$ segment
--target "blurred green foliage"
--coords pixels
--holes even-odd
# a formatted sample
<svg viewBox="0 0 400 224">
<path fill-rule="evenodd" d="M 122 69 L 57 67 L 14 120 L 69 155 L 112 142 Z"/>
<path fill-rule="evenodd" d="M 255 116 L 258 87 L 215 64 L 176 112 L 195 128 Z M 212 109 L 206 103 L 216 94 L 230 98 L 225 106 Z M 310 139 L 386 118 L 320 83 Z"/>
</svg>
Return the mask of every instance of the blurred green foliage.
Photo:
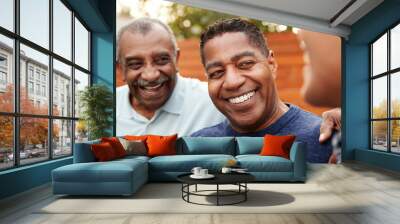
<svg viewBox="0 0 400 224">
<path fill-rule="evenodd" d="M 203 31 L 210 25 L 219 20 L 237 17 L 237 16 L 222 13 L 204 9 L 196 8 L 174 3 L 170 7 L 170 13 L 171 17 L 169 23 L 168 23 L 178 39 L 185 39 L 195 37 L 199 37 Z M 277 24 L 270 23 L 252 19 L 249 19 L 249 21 L 253 22 L 264 32 L 277 32 L 278 26 Z M 290 31 L 292 28 L 288 26 L 286 31 Z"/>
</svg>

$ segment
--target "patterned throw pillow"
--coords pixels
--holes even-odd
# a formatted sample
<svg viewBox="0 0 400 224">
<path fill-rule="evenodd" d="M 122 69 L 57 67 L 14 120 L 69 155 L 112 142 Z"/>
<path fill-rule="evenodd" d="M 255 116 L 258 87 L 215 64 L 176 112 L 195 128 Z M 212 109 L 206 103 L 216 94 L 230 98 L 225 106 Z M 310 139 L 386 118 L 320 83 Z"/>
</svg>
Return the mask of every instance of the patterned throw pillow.
<svg viewBox="0 0 400 224">
<path fill-rule="evenodd" d="M 122 145 L 126 152 L 126 155 L 132 155 L 145 156 L 147 155 L 147 151 L 146 146 L 144 141 L 140 140 L 127 140 L 123 138 L 119 138 L 120 141 Z"/>
</svg>

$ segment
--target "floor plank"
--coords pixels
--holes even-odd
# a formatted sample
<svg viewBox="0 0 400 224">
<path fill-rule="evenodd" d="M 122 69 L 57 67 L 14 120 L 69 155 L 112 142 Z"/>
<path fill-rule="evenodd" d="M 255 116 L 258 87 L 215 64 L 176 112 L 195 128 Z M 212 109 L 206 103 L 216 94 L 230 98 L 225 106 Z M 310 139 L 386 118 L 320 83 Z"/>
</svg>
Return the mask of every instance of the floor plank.
<svg viewBox="0 0 400 224">
<path fill-rule="evenodd" d="M 0 223 L 31 224 L 65 224 L 69 223 L 90 224 L 139 224 L 220 224 L 224 223 L 235 224 L 260 224 L 264 223 L 273 224 L 315 224 L 323 223 L 332 224 L 338 223 L 343 224 L 392 224 L 400 223 L 400 174 L 354 162 L 348 162 L 340 165 L 314 164 L 309 166 L 307 183 L 314 183 L 322 186 L 350 203 L 356 202 L 364 205 L 361 213 L 357 214 L 35 214 L 35 210 L 57 199 L 57 197 L 52 195 L 50 185 L 42 186 L 4 200 L 0 200 Z"/>
</svg>

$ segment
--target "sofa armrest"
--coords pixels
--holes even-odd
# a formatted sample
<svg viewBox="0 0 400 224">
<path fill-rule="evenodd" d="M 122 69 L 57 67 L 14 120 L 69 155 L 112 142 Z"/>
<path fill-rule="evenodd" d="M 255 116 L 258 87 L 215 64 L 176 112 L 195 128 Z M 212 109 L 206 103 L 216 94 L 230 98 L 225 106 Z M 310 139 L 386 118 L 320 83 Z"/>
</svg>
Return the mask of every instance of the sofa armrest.
<svg viewBox="0 0 400 224">
<path fill-rule="evenodd" d="M 294 168 L 293 173 L 293 177 L 294 181 L 305 181 L 306 179 L 307 168 L 306 157 L 307 148 L 306 147 L 306 143 L 300 142 L 294 142 L 291 148 L 290 153 L 290 159 L 293 163 Z"/>
<path fill-rule="evenodd" d="M 96 144 L 100 142 L 99 140 L 94 140 L 96 141 L 92 141 L 80 143 L 75 143 L 74 146 L 73 163 L 78 163 L 95 162 L 96 160 L 91 150 L 91 146 L 92 144 Z"/>
</svg>

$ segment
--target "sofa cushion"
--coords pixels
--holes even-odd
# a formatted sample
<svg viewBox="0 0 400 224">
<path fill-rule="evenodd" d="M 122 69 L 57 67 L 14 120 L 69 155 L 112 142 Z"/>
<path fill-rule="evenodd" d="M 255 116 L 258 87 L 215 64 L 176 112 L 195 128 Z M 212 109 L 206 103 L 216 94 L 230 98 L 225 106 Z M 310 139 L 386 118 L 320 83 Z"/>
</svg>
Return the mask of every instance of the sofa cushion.
<svg viewBox="0 0 400 224">
<path fill-rule="evenodd" d="M 202 167 L 208 169 L 212 172 L 216 172 L 220 170 L 227 162 L 227 161 L 231 159 L 236 159 L 230 155 L 222 155 L 210 154 L 208 155 L 186 155 L 164 156 L 154 157 L 149 160 L 149 170 L 154 172 L 155 171 L 159 171 L 168 172 L 172 171 L 177 172 L 191 172 L 192 167 Z"/>
<path fill-rule="evenodd" d="M 118 138 L 116 137 L 104 137 L 100 139 L 102 140 L 100 141 L 104 142 L 108 142 L 112 147 L 114 151 L 117 158 L 121 158 L 126 156 L 126 152 L 123 146 L 120 142 Z"/>
<path fill-rule="evenodd" d="M 93 144 L 91 145 L 91 149 L 96 159 L 96 161 L 100 161 L 101 162 L 113 160 L 118 158 L 118 157 L 115 152 L 115 151 L 110 143 L 106 142 L 104 142 L 97 144 Z"/>
<path fill-rule="evenodd" d="M 85 142 L 75 143 L 74 151 L 73 156 L 73 162 L 75 163 L 94 162 L 96 161 L 96 157 L 95 159 L 93 152 L 91 150 L 91 145 L 94 144 L 98 144 L 101 142 L 100 139 L 96 139 L 98 140 L 89 141 Z"/>
<path fill-rule="evenodd" d="M 249 172 L 292 172 L 293 170 L 293 164 L 291 160 L 286 159 L 282 157 L 272 156 L 249 155 L 239 155 L 235 157 L 238 161 L 241 168 L 247 168 Z"/>
<path fill-rule="evenodd" d="M 263 146 L 264 140 L 264 138 L 262 137 L 236 137 L 237 144 L 236 155 L 253 154 L 258 154 L 260 153 Z"/>
<path fill-rule="evenodd" d="M 233 137 L 182 137 L 179 143 L 180 143 L 178 154 L 194 155 L 205 154 L 218 154 L 235 155 L 235 143 Z"/>
<path fill-rule="evenodd" d="M 53 175 L 53 181 L 64 182 L 125 182 L 132 181 L 133 172 L 137 172 L 142 171 L 144 166 L 147 166 L 146 162 L 138 159 L 133 159 L 127 160 L 121 159 L 123 160 L 117 160 L 106 162 L 79 163 L 67 165 L 56 169 L 52 171 Z"/>
<path fill-rule="evenodd" d="M 268 134 L 264 136 L 264 144 L 262 149 L 260 153 L 261 156 L 279 156 L 287 159 L 291 159 L 290 158 L 289 156 L 291 147 L 296 137 L 293 135 L 282 136 L 272 135 Z"/>
<path fill-rule="evenodd" d="M 147 155 L 147 150 L 145 141 L 139 140 L 127 140 L 123 138 L 119 138 L 119 140 L 124 148 L 127 156 L 130 155 L 139 155 L 143 156 Z"/>
<path fill-rule="evenodd" d="M 155 156 L 171 155 L 175 155 L 176 153 L 176 146 L 177 134 L 173 134 L 175 135 L 167 136 L 149 135 L 146 141 L 148 149 L 148 156 L 154 157 Z"/>
</svg>

